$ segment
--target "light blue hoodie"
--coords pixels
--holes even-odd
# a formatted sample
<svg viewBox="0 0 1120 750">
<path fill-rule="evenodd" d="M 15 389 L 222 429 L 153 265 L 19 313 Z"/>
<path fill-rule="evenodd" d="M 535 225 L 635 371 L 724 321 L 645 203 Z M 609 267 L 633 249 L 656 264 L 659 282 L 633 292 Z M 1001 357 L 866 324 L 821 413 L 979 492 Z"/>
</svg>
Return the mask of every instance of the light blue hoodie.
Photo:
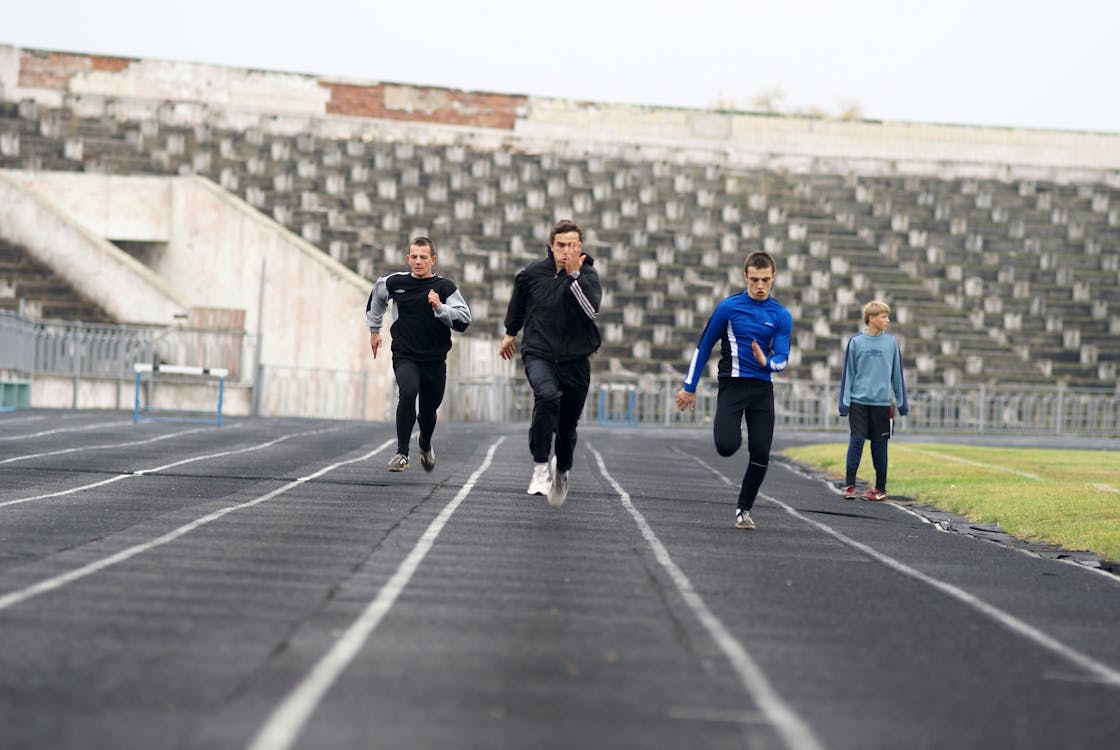
<svg viewBox="0 0 1120 750">
<path fill-rule="evenodd" d="M 894 401 L 897 405 L 899 415 L 905 416 L 909 410 L 899 346 L 895 337 L 885 332 L 875 336 L 860 331 L 850 339 L 846 349 L 839 398 L 839 412 L 841 416 L 847 415 L 851 402 L 869 405 L 888 406 Z"/>
</svg>

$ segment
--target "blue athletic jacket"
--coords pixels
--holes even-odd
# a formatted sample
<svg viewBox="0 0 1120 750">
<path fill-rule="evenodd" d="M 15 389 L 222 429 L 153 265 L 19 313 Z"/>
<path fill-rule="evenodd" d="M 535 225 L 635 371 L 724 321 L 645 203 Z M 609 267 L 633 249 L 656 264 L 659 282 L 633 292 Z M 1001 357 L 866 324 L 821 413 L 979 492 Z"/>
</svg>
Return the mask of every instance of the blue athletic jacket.
<svg viewBox="0 0 1120 750">
<path fill-rule="evenodd" d="M 771 373 L 785 370 L 788 361 L 793 320 L 788 310 L 771 297 L 761 302 L 754 300 L 744 291 L 722 300 L 710 316 L 690 364 L 683 386 L 686 392 L 694 393 L 716 341 L 721 342 L 721 354 L 718 366 L 718 378 L 744 377 L 770 381 Z M 758 342 L 767 358 L 766 366 L 759 365 L 752 352 L 752 341 Z"/>
</svg>

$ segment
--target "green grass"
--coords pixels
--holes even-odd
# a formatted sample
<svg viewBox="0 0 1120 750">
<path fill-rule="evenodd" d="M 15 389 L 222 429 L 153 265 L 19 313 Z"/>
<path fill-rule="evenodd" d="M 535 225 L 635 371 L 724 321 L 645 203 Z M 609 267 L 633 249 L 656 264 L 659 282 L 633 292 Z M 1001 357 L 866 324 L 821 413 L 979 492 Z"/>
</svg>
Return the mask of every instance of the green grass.
<svg viewBox="0 0 1120 750">
<path fill-rule="evenodd" d="M 998 522 L 1004 531 L 1023 539 L 1043 541 L 1072 550 L 1089 550 L 1111 561 L 1120 561 L 1120 453 L 1104 451 L 1024 449 L 891 441 L 887 492 L 893 497 L 907 497 L 966 517 L 975 522 Z M 827 472 L 833 478 L 843 479 L 847 441 L 795 447 L 783 451 L 783 455 L 801 463 Z M 869 451 L 866 447 L 858 476 L 869 484 L 873 483 L 874 473 Z"/>
</svg>

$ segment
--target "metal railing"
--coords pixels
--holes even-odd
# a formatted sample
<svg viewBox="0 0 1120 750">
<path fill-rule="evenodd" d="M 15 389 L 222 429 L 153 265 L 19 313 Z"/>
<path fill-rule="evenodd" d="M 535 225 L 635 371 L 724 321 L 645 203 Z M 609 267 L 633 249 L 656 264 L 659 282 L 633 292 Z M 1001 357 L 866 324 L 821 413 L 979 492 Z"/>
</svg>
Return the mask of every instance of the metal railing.
<svg viewBox="0 0 1120 750">
<path fill-rule="evenodd" d="M 371 415 L 391 420 L 395 404 L 395 392 L 382 404 L 371 404 L 368 372 L 263 365 L 259 374 L 253 373 L 252 360 L 255 337 L 240 331 L 221 331 L 170 326 L 147 326 L 31 320 L 0 310 L 0 376 L 62 375 L 73 378 L 75 395 L 82 378 L 110 378 L 132 383 L 135 363 L 169 363 L 228 368 L 231 382 L 254 387 L 259 393 L 259 414 L 359 420 Z M 940 432 L 1120 436 L 1120 389 L 1071 389 L 1062 385 L 1029 387 L 980 385 L 976 386 L 911 385 L 909 417 L 895 421 L 898 432 Z M 706 381 L 698 392 L 695 412 L 679 412 L 673 399 L 681 384 L 678 378 L 594 376 L 582 419 L 602 424 L 691 425 L 710 423 L 715 407 L 716 383 Z M 441 414 L 446 420 L 491 422 L 525 422 L 532 416 L 532 393 L 522 373 L 505 371 L 495 376 L 450 376 Z M 836 415 L 838 384 L 786 379 L 775 381 L 776 426 L 785 429 L 846 431 L 848 422 Z"/>
<path fill-rule="evenodd" d="M 38 373 L 79 377 L 132 378 L 134 365 L 168 363 L 226 368 L 229 372 L 229 380 L 236 382 L 247 382 L 252 380 L 251 366 L 252 336 L 242 331 L 227 331 L 189 328 L 177 326 L 150 326 L 126 324 L 95 324 L 65 321 L 39 321 L 34 324 L 34 371 Z"/>
<path fill-rule="evenodd" d="M 34 333 L 35 323 L 13 312 L 0 311 L 0 373 L 27 375 L 33 371 L 35 359 Z"/>
<path fill-rule="evenodd" d="M 1013 387 L 984 385 L 951 387 L 933 384 L 910 387 L 910 415 L 895 422 L 897 432 L 963 433 L 1057 434 L 1120 437 L 1120 391 L 1077 389 L 1062 386 Z M 678 425 L 711 423 L 717 394 L 715 384 L 706 384 L 698 391 L 695 411 L 679 412 L 674 401 L 681 382 L 676 378 L 642 379 L 626 382 L 615 378 L 593 379 L 582 420 L 610 424 Z M 524 378 L 450 378 L 443 410 L 452 419 L 495 422 L 524 421 L 531 415 L 532 393 Z M 774 383 L 777 428 L 819 431 L 847 431 L 847 421 L 837 414 L 838 384 L 783 379 Z"/>
</svg>

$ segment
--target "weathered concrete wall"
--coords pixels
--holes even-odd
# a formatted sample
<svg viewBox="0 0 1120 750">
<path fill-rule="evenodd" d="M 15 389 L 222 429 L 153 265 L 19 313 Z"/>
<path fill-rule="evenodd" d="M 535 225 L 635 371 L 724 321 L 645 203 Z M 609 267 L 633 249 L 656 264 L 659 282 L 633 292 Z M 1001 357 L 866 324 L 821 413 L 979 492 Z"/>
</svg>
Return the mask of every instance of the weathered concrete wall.
<svg viewBox="0 0 1120 750">
<path fill-rule="evenodd" d="M 207 121 L 233 126 L 264 126 L 290 132 L 329 131 L 337 137 L 358 137 L 375 123 L 401 126 L 392 133 L 431 142 L 462 138 L 465 130 L 490 141 L 530 143 L 537 147 L 624 150 L 637 148 L 665 148 L 700 159 L 799 168 L 822 162 L 842 169 L 850 160 L 880 163 L 875 169 L 950 174 L 954 164 L 974 174 L 997 175 L 1029 168 L 1039 176 L 1054 179 L 1100 179 L 1100 174 L 1120 171 L 1120 134 L 871 121 L 842 121 L 817 118 L 587 102 L 380 82 L 343 80 L 306 74 L 261 71 L 152 59 L 134 59 L 0 46 L 0 97 L 9 100 L 30 98 L 54 107 L 64 103 L 111 111 L 118 116 L 158 116 L 181 123 Z"/>
<path fill-rule="evenodd" d="M 272 366 L 369 373 L 368 417 L 384 418 L 384 405 L 393 389 L 390 357 L 370 358 L 363 311 L 371 283 L 204 178 L 125 177 L 99 174 L 0 171 L 0 217 L 4 230 L 122 322 L 169 324 L 192 307 L 244 309 L 247 332 L 263 334 L 262 363 Z M 165 243 L 146 266 L 111 244 L 106 238 Z M 263 312 L 258 326 L 262 258 L 265 266 Z"/>
</svg>

